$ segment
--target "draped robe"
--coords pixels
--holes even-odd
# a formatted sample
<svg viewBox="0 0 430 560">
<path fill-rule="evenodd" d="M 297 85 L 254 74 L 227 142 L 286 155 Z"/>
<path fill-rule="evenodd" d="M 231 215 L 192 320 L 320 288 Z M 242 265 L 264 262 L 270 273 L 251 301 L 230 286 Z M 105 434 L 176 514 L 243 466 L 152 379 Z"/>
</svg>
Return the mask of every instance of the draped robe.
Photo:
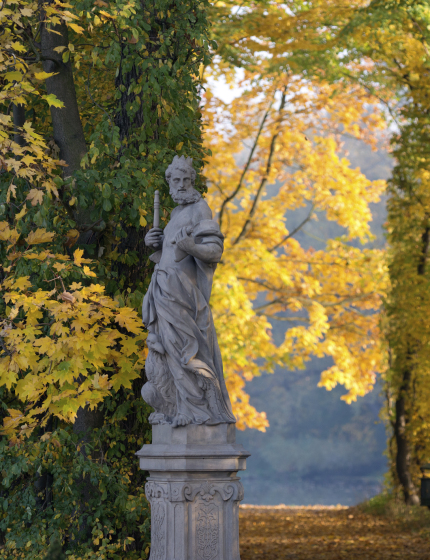
<svg viewBox="0 0 430 560">
<path fill-rule="evenodd" d="M 196 242 L 202 245 L 212 244 L 219 248 L 219 259 L 222 253 L 222 236 L 216 223 L 211 220 L 212 214 L 206 202 L 202 198 L 198 202 L 177 208 L 173 211 L 171 220 L 165 229 L 162 251 L 154 260 L 159 260 L 155 267 L 149 288 L 143 301 L 142 312 L 143 322 L 150 333 L 158 335 L 176 390 L 177 414 L 182 414 L 193 423 L 204 424 L 235 423 L 223 375 L 223 366 L 209 303 L 216 262 L 205 262 L 199 258 L 179 251 L 175 243 L 175 238 L 181 228 L 190 227 L 199 234 Z"/>
</svg>

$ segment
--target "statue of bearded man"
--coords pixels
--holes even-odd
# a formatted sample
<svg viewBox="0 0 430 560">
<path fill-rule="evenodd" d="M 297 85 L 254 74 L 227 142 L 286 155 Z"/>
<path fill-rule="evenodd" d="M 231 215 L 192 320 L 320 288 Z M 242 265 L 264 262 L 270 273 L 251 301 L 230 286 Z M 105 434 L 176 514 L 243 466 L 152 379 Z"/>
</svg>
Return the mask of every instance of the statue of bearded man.
<svg viewBox="0 0 430 560">
<path fill-rule="evenodd" d="M 212 213 L 207 203 L 194 188 L 196 173 L 192 166 L 192 159 L 176 156 L 165 174 L 173 201 L 179 205 L 172 211 L 170 222 L 163 231 L 159 228 L 152 228 L 145 237 L 145 245 L 159 250 L 150 257 L 156 264 L 149 288 L 143 301 L 142 313 L 143 321 L 149 332 L 147 342 L 149 352 L 146 363 L 147 382 L 142 389 L 142 396 L 156 411 L 150 415 L 149 421 L 153 424 L 170 423 L 173 427 L 184 426 L 190 423 L 211 425 L 235 422 L 223 375 L 222 361 L 209 304 L 214 272 L 223 252 L 223 236 L 217 223 L 212 220 Z"/>
</svg>

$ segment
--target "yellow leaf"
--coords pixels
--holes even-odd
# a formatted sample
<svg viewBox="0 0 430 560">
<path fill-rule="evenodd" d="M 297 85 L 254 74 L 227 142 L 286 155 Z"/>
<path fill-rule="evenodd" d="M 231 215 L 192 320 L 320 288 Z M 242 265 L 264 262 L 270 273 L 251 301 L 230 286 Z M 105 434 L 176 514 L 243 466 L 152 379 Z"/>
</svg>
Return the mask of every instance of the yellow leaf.
<svg viewBox="0 0 430 560">
<path fill-rule="evenodd" d="M 7 222 L 0 222 L 0 241 L 7 241 L 9 238 L 11 234 L 11 231 Z"/>
<path fill-rule="evenodd" d="M 6 201 L 8 204 L 10 201 L 10 196 L 12 193 L 13 198 L 16 198 L 16 188 L 17 188 L 14 184 L 10 184 L 8 188 L 7 196 Z"/>
<path fill-rule="evenodd" d="M 72 206 L 74 205 L 76 201 L 76 197 L 73 196 L 69 201 L 69 205 Z"/>
<path fill-rule="evenodd" d="M 99 10 L 101 11 L 99 13 L 105 17 L 110 19 L 114 19 L 112 15 L 103 10 Z"/>
<path fill-rule="evenodd" d="M 18 425 L 24 417 L 24 415 L 21 411 L 13 409 L 8 409 L 8 412 L 10 416 L 5 418 L 3 422 L 4 427 L 5 431 L 8 431 L 17 427 Z"/>
<path fill-rule="evenodd" d="M 147 221 L 144 216 L 140 216 L 140 224 L 143 228 L 144 227 L 147 225 Z"/>
<path fill-rule="evenodd" d="M 180 142 L 176 147 L 176 151 L 180 151 L 184 143 L 185 142 Z"/>
<path fill-rule="evenodd" d="M 26 240 L 29 245 L 39 244 L 49 242 L 54 238 L 55 234 L 51 232 L 46 232 L 45 228 L 39 228 L 35 231 L 33 231 L 27 236 Z"/>
<path fill-rule="evenodd" d="M 35 157 L 28 155 L 26 155 L 20 160 L 27 165 L 31 165 L 31 164 L 35 163 L 36 159 Z"/>
<path fill-rule="evenodd" d="M 42 95 L 42 98 L 46 100 L 48 102 L 49 106 L 53 106 L 59 108 L 60 108 L 64 107 L 64 103 L 60 100 L 53 94 L 48 94 L 50 95 Z"/>
<path fill-rule="evenodd" d="M 50 77 L 59 74 L 57 73 L 49 73 L 42 71 L 44 72 L 38 72 L 34 74 L 35 78 L 39 80 L 45 80 Z"/>
<path fill-rule="evenodd" d="M 65 242 L 66 247 L 71 247 L 78 241 L 79 237 L 79 231 L 75 229 L 72 229 L 68 231 L 66 235 Z"/>
<path fill-rule="evenodd" d="M 18 42 L 12 42 L 11 45 L 14 50 L 21 52 L 26 52 L 27 49 L 20 43 Z"/>
<path fill-rule="evenodd" d="M 55 263 L 53 266 L 53 268 L 57 270 L 59 272 L 67 268 L 67 266 L 63 263 Z"/>
<path fill-rule="evenodd" d="M 24 204 L 20 212 L 15 216 L 15 220 L 19 220 L 20 219 L 26 214 L 27 210 L 26 205 Z"/>
<path fill-rule="evenodd" d="M 80 266 L 81 266 L 82 260 L 82 258 L 84 251 L 83 249 L 76 249 L 74 253 L 74 261 L 75 265 Z"/>
<path fill-rule="evenodd" d="M 100 376 L 98 372 L 94 375 L 93 382 L 93 386 L 98 389 L 106 390 L 106 391 L 110 389 L 112 385 L 109 380 L 109 378 L 107 374 L 103 375 Z"/>
<path fill-rule="evenodd" d="M 7 72 L 4 76 L 4 78 L 8 81 L 13 82 L 11 81 L 16 81 L 20 82 L 22 80 L 23 76 L 20 72 L 16 71 L 10 71 L 12 72 Z"/>
<path fill-rule="evenodd" d="M 68 26 L 74 31 L 79 34 L 82 34 L 84 30 L 82 27 L 76 24 L 72 23 L 68 23 Z"/>
<path fill-rule="evenodd" d="M 84 266 L 83 269 L 84 272 L 87 276 L 92 277 L 96 277 L 96 275 L 93 271 L 92 272 L 88 266 Z"/>
<path fill-rule="evenodd" d="M 31 189 L 28 194 L 26 198 L 26 200 L 30 200 L 32 206 L 36 206 L 36 204 L 42 204 L 44 194 L 42 190 L 36 189 Z"/>
</svg>

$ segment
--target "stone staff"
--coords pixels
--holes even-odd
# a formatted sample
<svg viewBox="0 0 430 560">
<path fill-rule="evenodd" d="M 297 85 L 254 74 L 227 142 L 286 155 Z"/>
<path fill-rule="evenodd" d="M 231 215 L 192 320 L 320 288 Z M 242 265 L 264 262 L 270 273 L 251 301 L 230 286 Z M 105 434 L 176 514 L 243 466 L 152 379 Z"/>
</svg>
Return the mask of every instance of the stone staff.
<svg viewBox="0 0 430 560">
<path fill-rule="evenodd" d="M 159 212 L 160 206 L 159 192 L 157 189 L 154 194 L 154 206 L 153 227 L 158 229 L 160 222 Z"/>
</svg>

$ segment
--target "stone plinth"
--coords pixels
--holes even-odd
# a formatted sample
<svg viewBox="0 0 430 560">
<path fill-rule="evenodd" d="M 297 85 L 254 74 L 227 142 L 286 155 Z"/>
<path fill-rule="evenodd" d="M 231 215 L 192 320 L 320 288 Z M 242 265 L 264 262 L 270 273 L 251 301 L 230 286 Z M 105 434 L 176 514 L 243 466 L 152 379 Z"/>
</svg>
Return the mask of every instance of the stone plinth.
<svg viewBox="0 0 430 560">
<path fill-rule="evenodd" d="M 140 468 L 150 472 L 146 487 L 146 495 L 151 505 L 151 549 L 150 560 L 240 560 L 239 547 L 239 504 L 243 497 L 243 488 L 236 471 L 246 469 L 246 459 L 249 455 L 242 446 L 235 442 L 235 424 L 223 424 L 212 426 L 192 424 L 184 427 L 172 428 L 169 424 L 153 425 L 153 444 L 144 445 L 137 455 L 140 460 Z"/>
</svg>

